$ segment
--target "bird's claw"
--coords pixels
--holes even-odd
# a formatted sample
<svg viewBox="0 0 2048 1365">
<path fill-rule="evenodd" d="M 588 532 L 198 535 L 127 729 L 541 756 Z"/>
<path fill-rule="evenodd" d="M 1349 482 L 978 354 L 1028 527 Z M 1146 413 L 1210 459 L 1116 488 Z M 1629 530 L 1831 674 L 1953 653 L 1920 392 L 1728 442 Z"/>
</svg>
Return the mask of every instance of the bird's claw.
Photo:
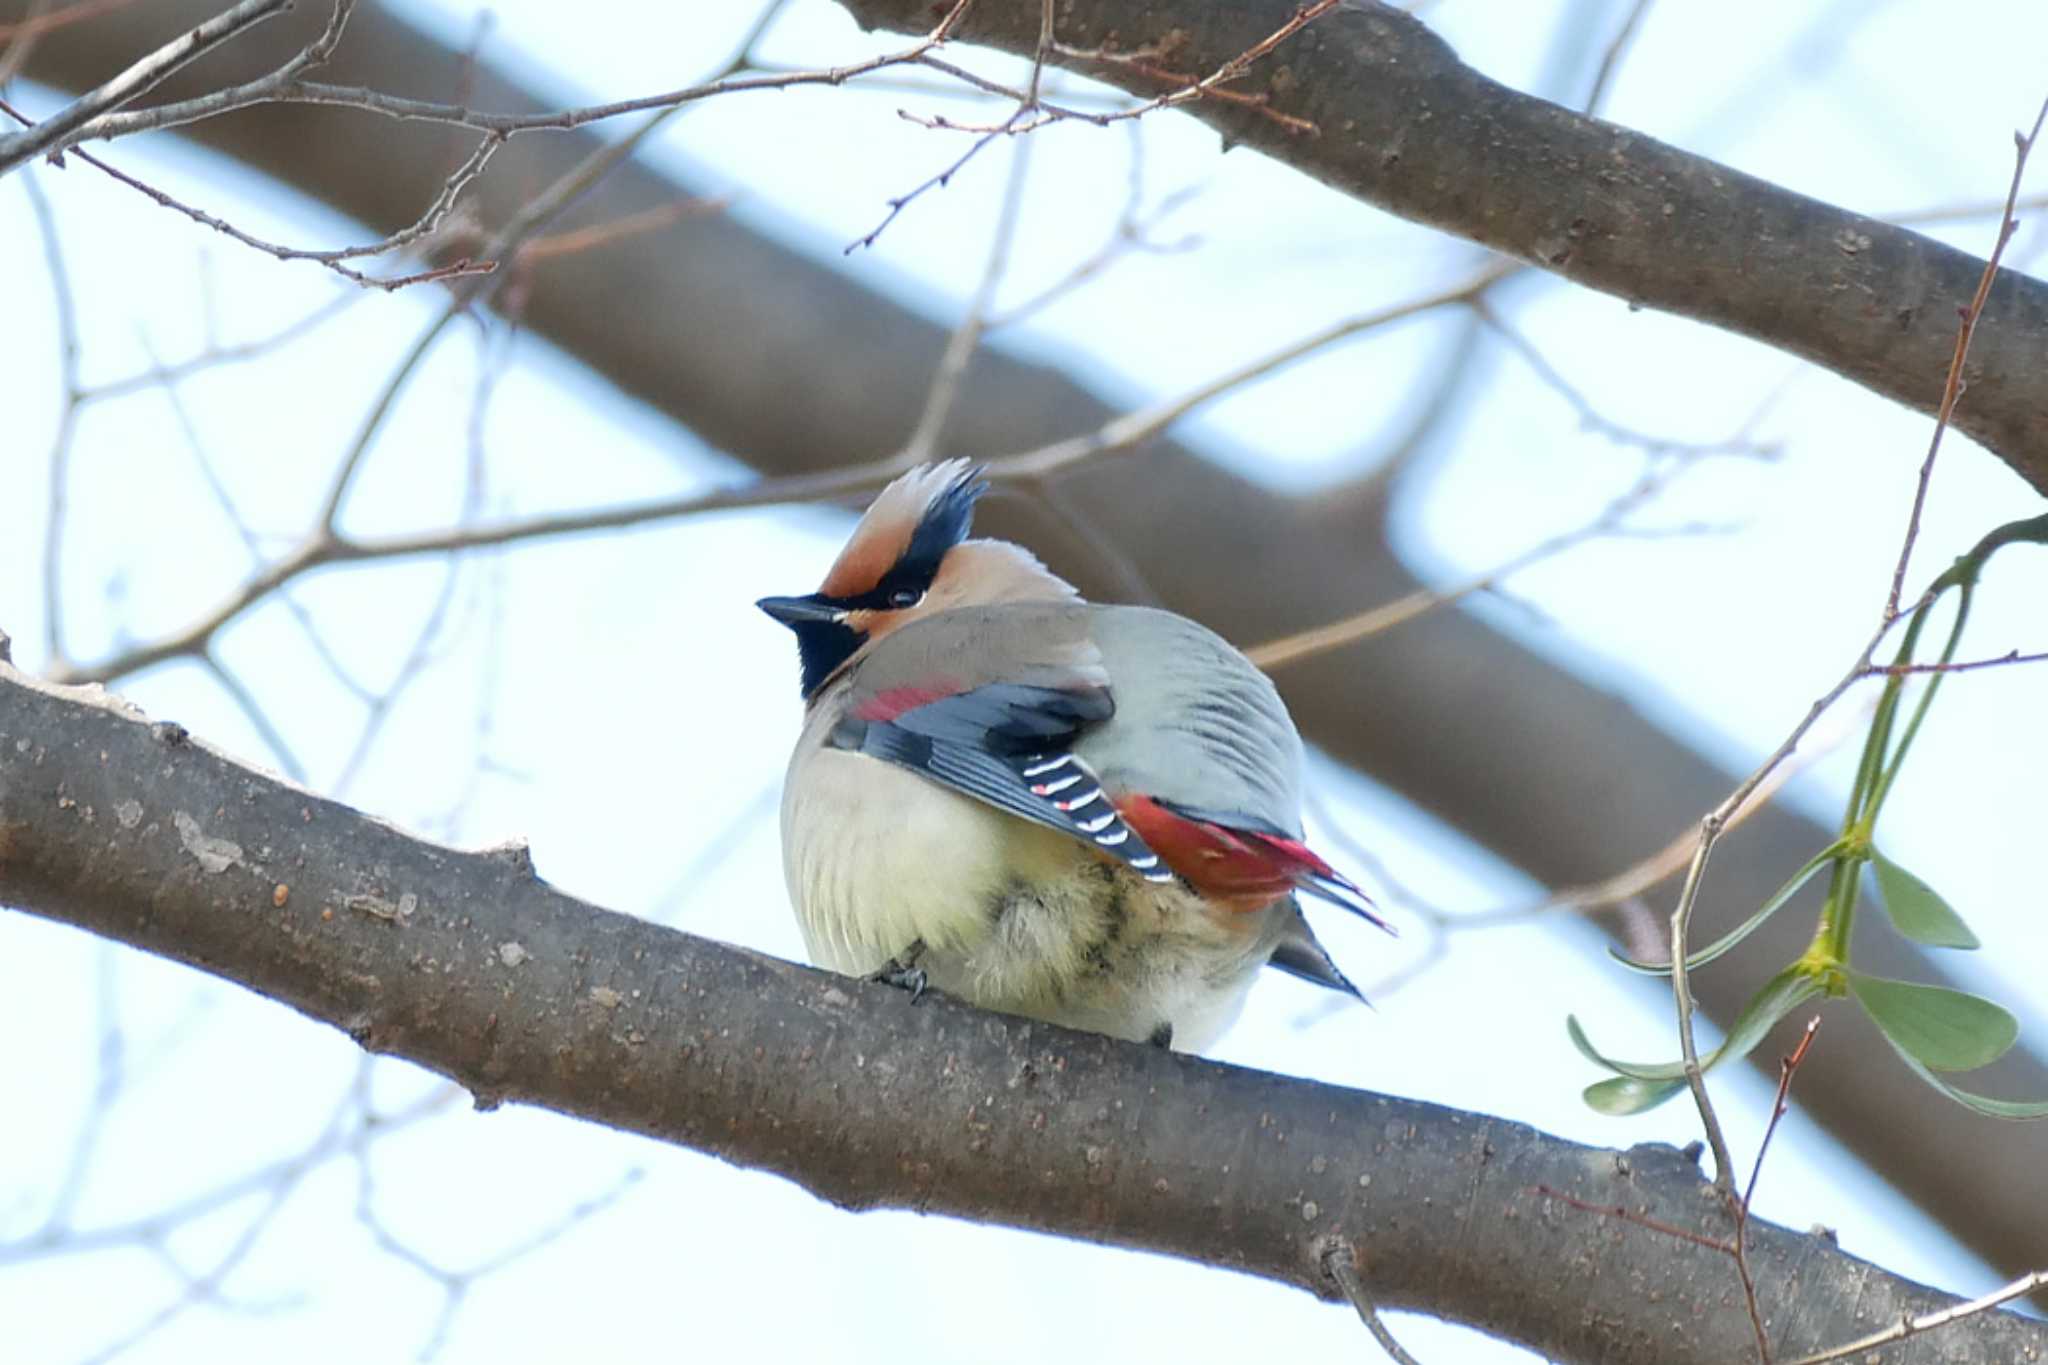
<svg viewBox="0 0 2048 1365">
<path fill-rule="evenodd" d="M 928 974 L 917 966 L 927 947 L 920 937 L 898 956 L 892 956 L 869 980 L 909 991 L 913 1006 L 921 999 L 928 986 Z"/>
<path fill-rule="evenodd" d="M 921 968 L 906 965 L 893 957 L 868 979 L 875 982 L 909 991 L 913 1005 L 920 1001 L 928 986 L 928 974 Z"/>
</svg>

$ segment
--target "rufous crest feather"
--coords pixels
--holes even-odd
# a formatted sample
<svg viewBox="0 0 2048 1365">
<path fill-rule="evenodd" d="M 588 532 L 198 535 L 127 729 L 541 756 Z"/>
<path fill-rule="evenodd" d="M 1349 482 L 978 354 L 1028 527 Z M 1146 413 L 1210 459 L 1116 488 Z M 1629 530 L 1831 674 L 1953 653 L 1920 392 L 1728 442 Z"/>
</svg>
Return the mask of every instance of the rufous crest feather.
<svg viewBox="0 0 2048 1365">
<path fill-rule="evenodd" d="M 944 553 L 968 535 L 974 503 L 986 489 L 978 467 L 961 458 L 914 468 L 887 485 L 868 508 L 820 587 L 821 596 L 850 599 L 872 590 L 892 569 L 917 564 L 934 574 Z"/>
</svg>

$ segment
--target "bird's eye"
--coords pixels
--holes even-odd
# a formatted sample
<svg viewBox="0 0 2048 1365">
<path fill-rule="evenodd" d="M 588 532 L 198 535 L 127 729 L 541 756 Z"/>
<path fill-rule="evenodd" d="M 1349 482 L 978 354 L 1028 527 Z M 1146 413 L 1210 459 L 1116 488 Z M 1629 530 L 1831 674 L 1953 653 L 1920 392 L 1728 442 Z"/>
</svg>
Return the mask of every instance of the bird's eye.
<svg viewBox="0 0 2048 1365">
<path fill-rule="evenodd" d="M 891 593 L 888 599 L 891 609 L 906 609 L 916 606 L 924 598 L 924 591 L 915 589 L 901 588 Z"/>
</svg>

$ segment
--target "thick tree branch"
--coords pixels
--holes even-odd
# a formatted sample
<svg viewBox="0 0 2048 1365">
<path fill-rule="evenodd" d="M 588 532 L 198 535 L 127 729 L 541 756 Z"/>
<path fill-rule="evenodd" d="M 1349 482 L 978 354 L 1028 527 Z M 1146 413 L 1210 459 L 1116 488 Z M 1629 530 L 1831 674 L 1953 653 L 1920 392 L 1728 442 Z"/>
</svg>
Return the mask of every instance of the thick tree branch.
<svg viewBox="0 0 2048 1365">
<path fill-rule="evenodd" d="M 1958 309 L 1970 299 L 1984 262 L 1919 234 L 1793 192 L 1632 131 L 1502 86 L 1470 68 L 1418 18 L 1375 0 L 1350 0 L 1283 44 L 1231 86 L 1239 100 L 1194 99 L 1180 106 L 1224 133 L 1336 188 L 1391 212 L 1550 270 L 1586 287 L 1753 337 L 1931 415 L 1940 401 Z M 1059 6 L 1056 63 L 1147 97 L 1161 93 L 1160 63 L 1196 78 L 1276 33 L 1299 8 L 1295 0 L 1180 0 L 1136 18 L 1122 0 L 1072 0 Z M 1992 450 L 2038 490 L 2048 494 L 2048 378 L 2037 360 L 2048 345 L 2048 283 L 2008 274 L 1992 293 L 1966 376 L 1969 394 L 1954 425 Z M 1017 54 L 1036 46 L 1036 5 L 992 2 L 969 11 L 958 36 Z M 925 0 L 839 0 L 865 26 L 910 31 L 927 25 Z M 1313 136 L 1292 131 L 1295 119 L 1314 126 Z"/>
<path fill-rule="evenodd" d="M 467 853 L 435 845 L 241 764 L 100 692 L 35 682 L 0 664 L 0 900 L 201 967 L 345 1030 L 370 1051 L 403 1057 L 461 1082 L 485 1104 L 529 1102 L 773 1171 L 848 1209 L 916 1208 L 1177 1255 L 1339 1297 L 1326 1265 L 1332 1246 L 1351 1247 L 1378 1304 L 1454 1317 L 1561 1359 L 1679 1365 L 1739 1359 L 1752 1329 L 1726 1265 L 1687 1242 L 1612 1223 L 1539 1193 L 1538 1186 L 1717 1238 L 1719 1211 L 1694 1165 L 1666 1146 L 1616 1152 L 1580 1147 L 1501 1120 L 1221 1065 L 933 1001 L 915 1009 L 896 992 L 734 949 L 578 902 L 540 882 L 523 847 Z M 1955 1302 L 1841 1253 L 1824 1239 L 1751 1223 L 1764 1318 L 1783 1353 L 1823 1351 L 1901 1317 L 1936 1312 Z M 2048 1323 L 1988 1313 L 1897 1347 L 1897 1361 L 2009 1361 L 2048 1351 Z"/>
<path fill-rule="evenodd" d="M 729 216 L 695 216 L 554 262 L 534 275 L 520 319 L 611 381 L 769 476 L 820 473 L 895 452 L 913 429 L 947 333 L 898 303 Z M 1397 631 L 1284 669 L 1277 679 L 1308 736 L 1552 887 L 1591 884 L 1663 847 L 1727 794 L 1736 779 L 1654 726 L 1623 699 L 1549 662 L 1461 612 L 1440 612 Z M 1390 550 L 1378 500 L 1295 502 L 1225 472 L 1174 441 L 1079 473 L 1059 487 L 1063 500 L 1084 508 L 1164 601 L 1246 644 L 1326 624 L 1424 587 Z M 1843 1028 L 1802 1078 L 1804 1106 L 1843 1143 L 1993 1264 L 2014 1275 L 2040 1264 L 2048 1218 L 2048 1124 L 2011 1129 L 1932 1104 L 1873 1032 Z M 377 122 L 380 156 L 358 156 L 361 113 L 280 106 L 194 125 L 191 134 L 383 231 L 413 220 L 469 146 L 463 130 Z M 953 452 L 988 456 L 1030 449 L 1101 425 L 1114 411 L 1063 374 L 998 353 L 983 353 L 966 377 L 943 444 Z M 360 9 L 328 68 L 333 79 L 436 100 L 454 97 L 472 69 L 465 55 L 371 4 Z M 160 0 L 48 36 L 27 72 L 73 90 L 211 13 L 213 0 Z M 1707 886 L 1701 932 L 1730 926 L 1831 836 L 1812 821 L 1775 805 L 1748 822 Z M 306 6 L 165 83 L 161 98 L 187 98 L 273 69 L 307 44 L 322 17 Z M 486 224 L 509 219 L 532 186 L 551 184 L 593 145 L 583 134 L 516 139 L 472 192 Z M 1034 545 L 1093 596 L 1119 597 L 1123 587 L 1067 529 L 1031 500 L 998 499 L 984 510 L 987 531 Z M 1764 973 L 1801 951 L 1807 930 L 1794 908 L 1695 984 L 1704 1009 L 1727 1021 Z M 577 211 L 578 222 L 620 221 L 700 195 L 704 188 L 629 162 L 600 185 Z M 1881 975 L 1944 981 L 1940 967 L 1888 937 L 1858 944 L 1858 963 Z M 485 62 L 473 71 L 477 107 L 530 111 L 557 105 Z M 2048 1092 L 2048 1073 L 2029 1055 L 2013 1053 L 1987 1083 L 2005 1093 Z M 20 16 L 28 0 L 0 0 L 0 23 Z"/>
</svg>

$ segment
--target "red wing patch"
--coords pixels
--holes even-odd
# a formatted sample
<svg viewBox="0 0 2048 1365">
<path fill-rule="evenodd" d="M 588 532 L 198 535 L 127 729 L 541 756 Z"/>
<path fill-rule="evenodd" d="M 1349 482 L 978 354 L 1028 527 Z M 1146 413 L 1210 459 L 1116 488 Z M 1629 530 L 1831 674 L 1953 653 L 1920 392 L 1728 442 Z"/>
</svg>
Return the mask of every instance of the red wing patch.
<svg viewBox="0 0 2048 1365">
<path fill-rule="evenodd" d="M 1176 812 L 1148 795 L 1121 797 L 1116 804 L 1126 823 L 1177 873 L 1205 897 L 1235 911 L 1257 911 L 1297 889 L 1333 902 L 1385 928 L 1361 890 L 1300 841 L 1271 833 L 1250 831 Z"/>
<path fill-rule="evenodd" d="M 892 721 L 907 712 L 965 691 L 965 686 L 956 680 L 941 678 L 920 686 L 902 686 L 884 689 L 861 701 L 854 709 L 854 714 L 863 721 L 884 723 Z"/>
<path fill-rule="evenodd" d="M 1138 795 L 1119 799 L 1118 808 L 1124 819 L 1171 868 L 1206 897 L 1241 911 L 1259 910 L 1294 889 L 1294 881 L 1286 861 L 1248 836 L 1208 821 L 1188 819 L 1167 809 L 1150 796 Z"/>
</svg>

